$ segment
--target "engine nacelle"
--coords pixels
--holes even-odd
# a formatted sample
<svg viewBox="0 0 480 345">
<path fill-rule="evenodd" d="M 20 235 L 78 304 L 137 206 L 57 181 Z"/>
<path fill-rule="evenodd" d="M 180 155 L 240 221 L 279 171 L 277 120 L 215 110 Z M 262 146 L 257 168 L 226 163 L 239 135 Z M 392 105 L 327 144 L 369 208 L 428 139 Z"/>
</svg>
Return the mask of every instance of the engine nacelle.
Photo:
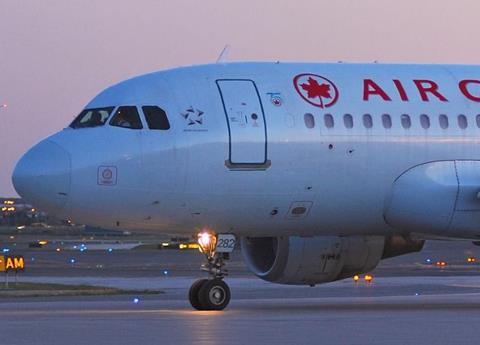
<svg viewBox="0 0 480 345">
<path fill-rule="evenodd" d="M 382 258 L 385 246 L 385 238 L 380 236 L 352 236 L 346 237 L 328 236 L 304 237 L 293 236 L 289 237 L 268 237 L 256 238 L 246 237 L 241 240 L 243 253 L 246 264 L 253 273 L 266 281 L 284 284 L 301 285 L 312 285 L 330 282 L 373 270 Z"/>
</svg>

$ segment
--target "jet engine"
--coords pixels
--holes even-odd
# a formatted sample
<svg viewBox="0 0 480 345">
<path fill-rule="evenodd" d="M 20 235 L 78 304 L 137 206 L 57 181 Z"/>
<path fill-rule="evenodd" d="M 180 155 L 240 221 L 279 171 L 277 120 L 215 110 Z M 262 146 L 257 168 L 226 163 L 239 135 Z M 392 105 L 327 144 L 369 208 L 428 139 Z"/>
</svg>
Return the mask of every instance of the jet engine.
<svg viewBox="0 0 480 345">
<path fill-rule="evenodd" d="M 373 270 L 382 258 L 390 257 L 420 250 L 423 245 L 423 241 L 415 241 L 402 236 L 385 237 L 379 236 L 351 236 L 347 237 L 329 236 L 303 237 L 291 236 L 289 237 L 245 237 L 241 239 L 242 250 L 245 261 L 248 267 L 256 276 L 270 282 L 295 285 L 312 285 L 335 281 Z"/>
</svg>

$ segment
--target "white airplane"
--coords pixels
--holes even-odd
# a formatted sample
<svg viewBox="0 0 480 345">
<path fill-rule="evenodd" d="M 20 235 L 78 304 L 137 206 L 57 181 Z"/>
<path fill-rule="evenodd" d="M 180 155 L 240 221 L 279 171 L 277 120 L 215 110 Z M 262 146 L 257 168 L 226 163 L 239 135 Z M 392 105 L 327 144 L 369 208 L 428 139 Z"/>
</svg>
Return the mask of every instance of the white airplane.
<svg viewBox="0 0 480 345">
<path fill-rule="evenodd" d="M 94 226 L 175 234 L 196 234 L 208 261 L 203 267 L 212 277 L 194 282 L 190 290 L 190 302 L 194 308 L 202 310 L 222 310 L 230 301 L 230 290 L 223 280 L 226 274 L 224 263 L 238 238 L 247 265 L 254 274 L 267 281 L 285 284 L 313 285 L 330 282 L 373 270 L 381 259 L 421 250 L 425 238 L 479 239 L 480 232 L 480 67 L 471 66 L 419 65 L 270 63 L 229 63 L 181 68 L 136 77 L 110 87 L 95 97 L 68 127 L 35 145 L 18 162 L 13 175 L 13 183 L 18 193 L 35 206 L 55 215 Z"/>
</svg>

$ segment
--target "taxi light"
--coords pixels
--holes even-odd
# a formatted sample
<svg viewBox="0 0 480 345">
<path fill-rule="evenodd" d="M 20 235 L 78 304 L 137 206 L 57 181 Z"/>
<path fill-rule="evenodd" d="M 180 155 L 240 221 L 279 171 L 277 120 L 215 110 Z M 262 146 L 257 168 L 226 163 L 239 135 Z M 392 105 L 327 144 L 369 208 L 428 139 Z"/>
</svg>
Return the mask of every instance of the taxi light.
<svg viewBox="0 0 480 345">
<path fill-rule="evenodd" d="M 217 239 L 215 235 L 215 234 L 208 232 L 204 232 L 200 233 L 199 232 L 197 242 L 198 240 L 199 250 L 203 253 L 207 254 L 211 254 L 215 251 Z"/>
<path fill-rule="evenodd" d="M 187 248 L 188 246 L 187 245 L 182 243 L 183 244 L 179 244 L 179 249 L 182 250 Z"/>
<path fill-rule="evenodd" d="M 364 279 L 367 283 L 371 283 L 373 280 L 373 275 L 367 274 L 366 274 L 364 278 Z"/>
<path fill-rule="evenodd" d="M 38 241 L 38 244 L 43 246 L 44 245 L 48 244 L 48 241 L 44 240 L 40 240 L 42 241 Z"/>
</svg>

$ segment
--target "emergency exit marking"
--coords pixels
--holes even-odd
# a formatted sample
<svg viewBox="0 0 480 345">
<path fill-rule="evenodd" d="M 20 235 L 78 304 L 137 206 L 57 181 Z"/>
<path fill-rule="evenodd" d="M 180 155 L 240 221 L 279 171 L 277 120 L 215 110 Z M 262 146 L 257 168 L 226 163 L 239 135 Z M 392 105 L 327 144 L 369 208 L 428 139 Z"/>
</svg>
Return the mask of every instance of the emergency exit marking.
<svg viewBox="0 0 480 345">
<path fill-rule="evenodd" d="M 25 268 L 25 261 L 23 256 L 0 256 L 0 272 L 19 271 L 23 271 Z"/>
</svg>

